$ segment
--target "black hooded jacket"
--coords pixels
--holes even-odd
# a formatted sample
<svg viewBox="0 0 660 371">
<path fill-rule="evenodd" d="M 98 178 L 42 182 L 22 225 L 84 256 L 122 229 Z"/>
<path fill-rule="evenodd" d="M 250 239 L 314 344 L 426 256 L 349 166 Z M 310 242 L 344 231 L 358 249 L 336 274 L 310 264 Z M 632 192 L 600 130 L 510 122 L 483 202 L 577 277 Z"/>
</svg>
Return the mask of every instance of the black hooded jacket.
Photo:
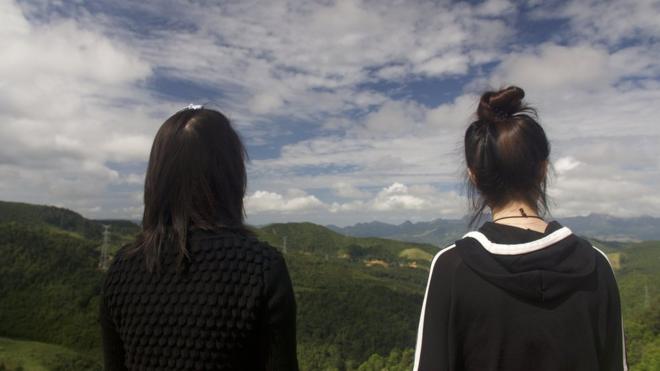
<svg viewBox="0 0 660 371">
<path fill-rule="evenodd" d="M 437 254 L 432 263 L 419 326 L 414 371 L 493 370 L 618 370 L 627 370 L 618 290 L 614 275 L 606 255 L 556 222 L 551 222 L 544 233 L 488 222 L 477 231 L 468 233 L 465 237 Z"/>
</svg>

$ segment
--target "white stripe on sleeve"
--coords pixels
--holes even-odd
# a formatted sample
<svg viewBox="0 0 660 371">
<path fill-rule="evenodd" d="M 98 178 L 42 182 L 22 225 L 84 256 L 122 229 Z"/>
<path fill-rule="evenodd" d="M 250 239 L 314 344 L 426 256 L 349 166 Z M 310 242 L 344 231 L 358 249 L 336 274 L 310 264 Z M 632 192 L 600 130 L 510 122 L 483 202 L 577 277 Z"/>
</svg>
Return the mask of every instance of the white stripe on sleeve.
<svg viewBox="0 0 660 371">
<path fill-rule="evenodd" d="M 419 364 L 421 353 L 422 342 L 424 325 L 424 320 L 427 301 L 428 294 L 432 276 L 434 269 L 435 264 L 439 257 L 444 253 L 450 250 L 456 246 L 452 245 L 437 253 L 434 258 L 431 265 L 424 299 L 420 319 L 418 330 L 416 346 L 415 351 L 415 358 L 414 367 L 413 371 L 418 371 Z"/>
</svg>

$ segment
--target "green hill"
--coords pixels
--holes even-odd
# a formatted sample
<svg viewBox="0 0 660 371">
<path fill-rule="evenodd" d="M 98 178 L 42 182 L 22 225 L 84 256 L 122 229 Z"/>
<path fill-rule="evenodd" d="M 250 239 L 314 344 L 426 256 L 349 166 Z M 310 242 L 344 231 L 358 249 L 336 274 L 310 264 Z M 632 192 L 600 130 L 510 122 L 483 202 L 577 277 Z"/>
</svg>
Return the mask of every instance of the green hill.
<svg viewBox="0 0 660 371">
<path fill-rule="evenodd" d="M 7 222 L 14 222 L 26 225 L 55 227 L 60 230 L 67 231 L 74 233 L 89 239 L 101 239 L 103 228 L 100 224 L 84 218 L 79 214 L 67 209 L 51 206 L 34 205 L 24 203 L 0 201 L 0 223 Z"/>
<path fill-rule="evenodd" d="M 300 358 L 303 369 L 314 370 L 355 368 L 373 353 L 387 354 L 394 348 L 409 348 L 413 346 L 416 333 L 417 319 L 420 311 L 426 272 L 402 267 L 383 268 L 379 266 L 367 267 L 360 263 L 347 261 L 336 258 L 327 260 L 311 255 L 288 253 L 286 259 L 290 269 L 298 304 L 298 333 Z"/>
<path fill-rule="evenodd" d="M 382 260 L 389 263 L 404 263 L 410 260 L 430 261 L 425 254 L 433 255 L 438 251 L 438 247 L 428 244 L 423 244 L 377 238 L 368 238 L 345 236 L 322 226 L 309 223 L 287 223 L 285 224 L 272 224 L 256 230 L 258 237 L 276 247 L 284 249 L 285 239 L 288 251 L 292 251 L 331 257 L 343 257 L 356 261 L 374 259 Z M 403 251 L 412 249 L 422 252 L 415 255 L 401 254 Z M 420 260 L 418 256 L 423 256 Z"/>
<path fill-rule="evenodd" d="M 79 236 L 91 240 L 100 241 L 103 237 L 104 225 L 110 226 L 110 243 L 113 249 L 130 241 L 133 236 L 139 232 L 140 228 L 137 224 L 126 220 L 93 220 L 87 219 L 77 213 L 67 209 L 53 206 L 34 205 L 25 203 L 0 201 L 0 223 L 12 222 L 35 227 L 50 228 L 60 232 L 65 231 L 75 236 Z"/>
<path fill-rule="evenodd" d="M 631 365 L 638 365 L 632 370 L 660 370 L 660 241 L 647 241 L 639 243 L 630 244 L 620 250 L 620 269 L 616 272 L 620 291 L 629 361 Z"/>
<path fill-rule="evenodd" d="M 40 227 L 32 227 L 14 223 L 0 224 L 0 258 L 3 263 L 0 267 L 0 336 L 36 340 L 68 346 L 87 351 L 97 350 L 100 345 L 96 319 L 96 313 L 103 274 L 96 269 L 99 259 L 96 244 L 80 237 L 73 236 L 68 233 Z"/>
<path fill-rule="evenodd" d="M 270 224 L 255 231 L 259 238 L 284 251 L 291 274 L 298 303 L 298 333 L 301 367 L 306 370 L 345 369 L 355 369 L 375 353 L 388 355 L 394 349 L 413 348 L 415 339 L 418 321 L 428 270 L 409 268 L 409 262 L 415 261 L 426 267 L 431 263 L 428 257 L 438 251 L 436 246 L 373 238 L 360 238 L 341 235 L 325 227 L 309 223 Z M 383 264 L 369 264 L 376 261 Z"/>
<path fill-rule="evenodd" d="M 342 236 L 323 227 L 308 223 L 272 225 L 256 230 L 259 237 L 283 249 L 282 237 L 287 236 L 286 260 L 290 270 L 298 303 L 298 336 L 301 367 L 306 370 L 327 369 L 355 369 L 374 353 L 389 354 L 392 349 L 412 348 L 413 344 L 427 271 L 408 267 L 409 257 L 402 251 L 413 250 L 422 255 L 434 253 L 437 247 L 373 238 L 357 238 Z M 5 203 L 1 208 L 5 223 L 0 223 L 0 259 L 7 264 L 0 265 L 0 336 L 62 345 L 74 351 L 101 359 L 97 311 L 103 272 L 97 270 L 100 241 L 95 234 L 86 239 L 83 225 L 93 229 L 108 222 L 86 220 L 77 214 L 61 209 L 29 205 Z M 49 213 L 66 216 L 77 222 L 63 225 L 65 229 L 53 224 Z M 111 228 L 118 232 L 118 239 L 129 240 L 134 232 L 129 224 L 124 231 L 115 223 Z M 16 221 L 8 222 L 7 204 L 18 216 Z M 387 262 L 386 266 L 366 266 L 371 259 Z"/>
<path fill-rule="evenodd" d="M 428 271 L 423 269 L 411 269 L 407 263 L 415 261 L 426 267 L 431 263 L 428 257 L 438 251 L 436 246 L 375 238 L 360 238 L 341 235 L 325 227 L 309 223 L 286 223 L 269 225 L 255 230 L 259 238 L 284 251 L 294 285 L 298 304 L 298 335 L 301 366 L 304 370 L 355 369 L 375 353 L 388 354 L 394 349 L 410 348 L 414 346 L 418 320 Z M 371 265 L 375 260 L 384 263 Z"/>
</svg>

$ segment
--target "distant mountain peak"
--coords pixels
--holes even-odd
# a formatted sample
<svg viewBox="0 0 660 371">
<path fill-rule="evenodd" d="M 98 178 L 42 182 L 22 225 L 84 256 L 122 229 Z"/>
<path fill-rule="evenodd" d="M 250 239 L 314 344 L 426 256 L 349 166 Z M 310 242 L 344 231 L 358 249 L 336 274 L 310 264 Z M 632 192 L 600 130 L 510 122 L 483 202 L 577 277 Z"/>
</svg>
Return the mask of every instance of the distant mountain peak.
<svg viewBox="0 0 660 371">
<path fill-rule="evenodd" d="M 358 223 L 351 226 L 330 228 L 335 231 L 342 234 L 359 237 L 376 237 L 396 239 L 403 241 L 429 243 L 440 246 L 453 241 L 465 233 L 468 227 L 469 215 L 460 219 L 444 219 L 440 218 L 425 222 L 413 222 L 407 220 L 397 225 L 376 221 L 365 223 Z M 647 216 L 643 216 L 630 218 L 620 217 L 602 213 L 592 213 L 584 216 L 557 218 L 561 223 L 567 226 L 580 235 L 607 240 L 613 239 L 620 240 L 660 240 L 660 218 Z M 484 215 L 481 220 L 490 220 L 490 215 Z"/>
</svg>

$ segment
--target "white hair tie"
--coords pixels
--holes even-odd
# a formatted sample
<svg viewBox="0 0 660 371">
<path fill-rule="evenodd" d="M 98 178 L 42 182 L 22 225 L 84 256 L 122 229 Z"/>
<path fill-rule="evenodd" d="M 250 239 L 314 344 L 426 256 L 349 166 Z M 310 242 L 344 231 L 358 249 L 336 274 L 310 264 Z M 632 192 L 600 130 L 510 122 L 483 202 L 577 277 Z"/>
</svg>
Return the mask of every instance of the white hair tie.
<svg viewBox="0 0 660 371">
<path fill-rule="evenodd" d="M 199 105 L 193 104 L 192 103 L 190 104 L 183 109 L 186 110 L 195 110 L 202 109 L 203 107 L 203 105 Z"/>
</svg>

